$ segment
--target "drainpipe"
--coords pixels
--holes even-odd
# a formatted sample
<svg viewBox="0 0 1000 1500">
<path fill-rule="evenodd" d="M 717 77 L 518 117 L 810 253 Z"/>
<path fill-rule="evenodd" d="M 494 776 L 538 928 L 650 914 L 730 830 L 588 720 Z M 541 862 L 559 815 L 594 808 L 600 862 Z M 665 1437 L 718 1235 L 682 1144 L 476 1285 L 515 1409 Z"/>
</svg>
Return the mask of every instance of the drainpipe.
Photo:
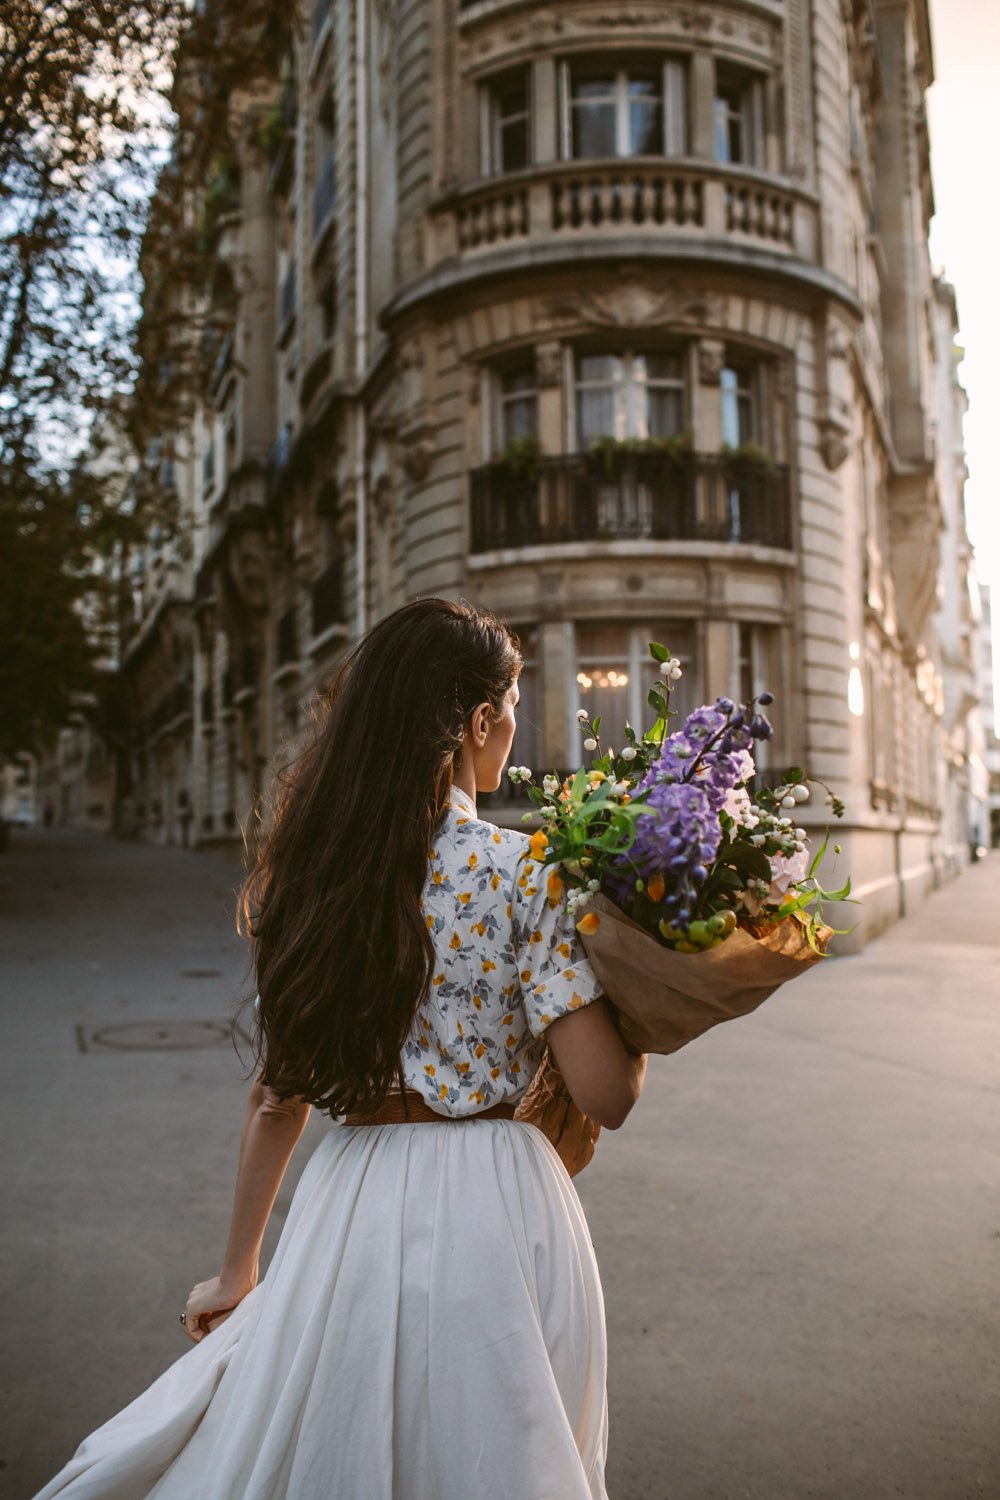
<svg viewBox="0 0 1000 1500">
<path fill-rule="evenodd" d="M 356 60 L 355 65 L 356 138 L 355 189 L 355 352 L 354 367 L 356 391 L 354 407 L 356 558 L 356 633 L 359 640 L 367 629 L 367 564 L 366 417 L 362 388 L 367 373 L 368 275 L 368 221 L 369 183 L 368 145 L 367 12 L 368 0 L 356 0 L 355 13 Z"/>
</svg>

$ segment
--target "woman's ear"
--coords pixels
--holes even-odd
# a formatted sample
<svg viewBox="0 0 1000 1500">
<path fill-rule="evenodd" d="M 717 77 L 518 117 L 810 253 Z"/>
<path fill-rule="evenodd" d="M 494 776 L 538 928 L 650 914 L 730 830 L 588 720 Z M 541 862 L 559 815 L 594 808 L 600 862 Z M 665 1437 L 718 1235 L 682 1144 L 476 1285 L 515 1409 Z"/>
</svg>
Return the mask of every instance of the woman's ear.
<svg viewBox="0 0 1000 1500">
<path fill-rule="evenodd" d="M 474 709 L 471 719 L 471 730 L 474 743 L 477 748 L 482 748 L 485 744 L 491 719 L 491 706 L 488 701 L 480 704 Z"/>
</svg>

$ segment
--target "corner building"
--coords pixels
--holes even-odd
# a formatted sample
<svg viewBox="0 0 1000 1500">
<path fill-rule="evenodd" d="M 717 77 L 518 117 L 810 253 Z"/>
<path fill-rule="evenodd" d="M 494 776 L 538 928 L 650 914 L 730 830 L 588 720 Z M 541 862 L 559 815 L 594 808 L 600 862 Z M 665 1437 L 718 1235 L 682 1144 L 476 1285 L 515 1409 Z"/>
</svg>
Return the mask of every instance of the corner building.
<svg viewBox="0 0 1000 1500">
<path fill-rule="evenodd" d="M 436 592 L 497 608 L 521 635 L 526 657 L 515 762 L 564 768 L 579 758 L 576 708 L 602 713 L 608 742 L 646 714 L 648 639 L 664 641 L 686 666 L 677 705 L 772 690 L 778 731 L 763 773 L 802 763 L 847 803 L 843 858 L 864 901 L 857 942 L 879 931 L 943 875 L 940 792 L 943 668 L 933 630 L 940 567 L 932 281 L 926 245 L 933 204 L 922 99 L 934 75 L 926 0 L 650 0 L 624 5 L 502 0 L 318 0 L 273 97 L 237 100 L 241 201 L 225 237 L 237 323 L 190 446 L 190 507 L 195 538 L 194 791 L 198 840 L 230 834 L 345 648 L 376 619 L 411 598 Z M 511 788 L 494 797 L 490 817 L 517 822 L 522 808 Z"/>
</svg>

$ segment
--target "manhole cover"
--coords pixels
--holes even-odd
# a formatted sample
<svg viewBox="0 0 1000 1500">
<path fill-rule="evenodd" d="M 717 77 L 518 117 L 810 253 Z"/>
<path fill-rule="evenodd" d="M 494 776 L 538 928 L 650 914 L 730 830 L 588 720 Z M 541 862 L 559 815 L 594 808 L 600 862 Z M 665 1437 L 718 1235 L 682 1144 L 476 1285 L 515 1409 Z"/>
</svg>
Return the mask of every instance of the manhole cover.
<svg viewBox="0 0 1000 1500">
<path fill-rule="evenodd" d="M 79 1050 L 85 1052 L 167 1051 L 201 1049 L 231 1045 L 232 1030 L 227 1021 L 171 1021 L 162 1023 L 151 1022 L 114 1024 L 92 1027 L 77 1026 L 76 1030 Z"/>
</svg>

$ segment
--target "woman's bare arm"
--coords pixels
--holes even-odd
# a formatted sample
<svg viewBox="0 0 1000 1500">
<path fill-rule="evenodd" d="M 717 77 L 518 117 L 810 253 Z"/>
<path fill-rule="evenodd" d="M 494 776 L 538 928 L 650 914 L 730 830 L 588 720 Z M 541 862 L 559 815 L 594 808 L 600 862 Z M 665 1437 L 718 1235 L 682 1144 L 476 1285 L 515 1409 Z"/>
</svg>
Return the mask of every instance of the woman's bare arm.
<svg viewBox="0 0 1000 1500">
<path fill-rule="evenodd" d="M 580 1009 L 560 1017 L 547 1028 L 546 1035 L 558 1067 L 574 1101 L 581 1110 L 604 1127 L 615 1129 L 621 1126 L 642 1092 L 647 1064 L 646 1054 L 636 1054 L 625 1046 L 605 1001 L 600 998 Z"/>
<path fill-rule="evenodd" d="M 185 1330 L 197 1342 L 207 1330 L 201 1325 L 210 1313 L 232 1310 L 257 1283 L 260 1249 L 266 1225 L 291 1155 L 308 1121 L 311 1106 L 299 1099 L 280 1100 L 273 1091 L 256 1080 L 251 1087 L 242 1134 L 230 1230 L 219 1276 L 197 1285 L 188 1298 Z"/>
</svg>

